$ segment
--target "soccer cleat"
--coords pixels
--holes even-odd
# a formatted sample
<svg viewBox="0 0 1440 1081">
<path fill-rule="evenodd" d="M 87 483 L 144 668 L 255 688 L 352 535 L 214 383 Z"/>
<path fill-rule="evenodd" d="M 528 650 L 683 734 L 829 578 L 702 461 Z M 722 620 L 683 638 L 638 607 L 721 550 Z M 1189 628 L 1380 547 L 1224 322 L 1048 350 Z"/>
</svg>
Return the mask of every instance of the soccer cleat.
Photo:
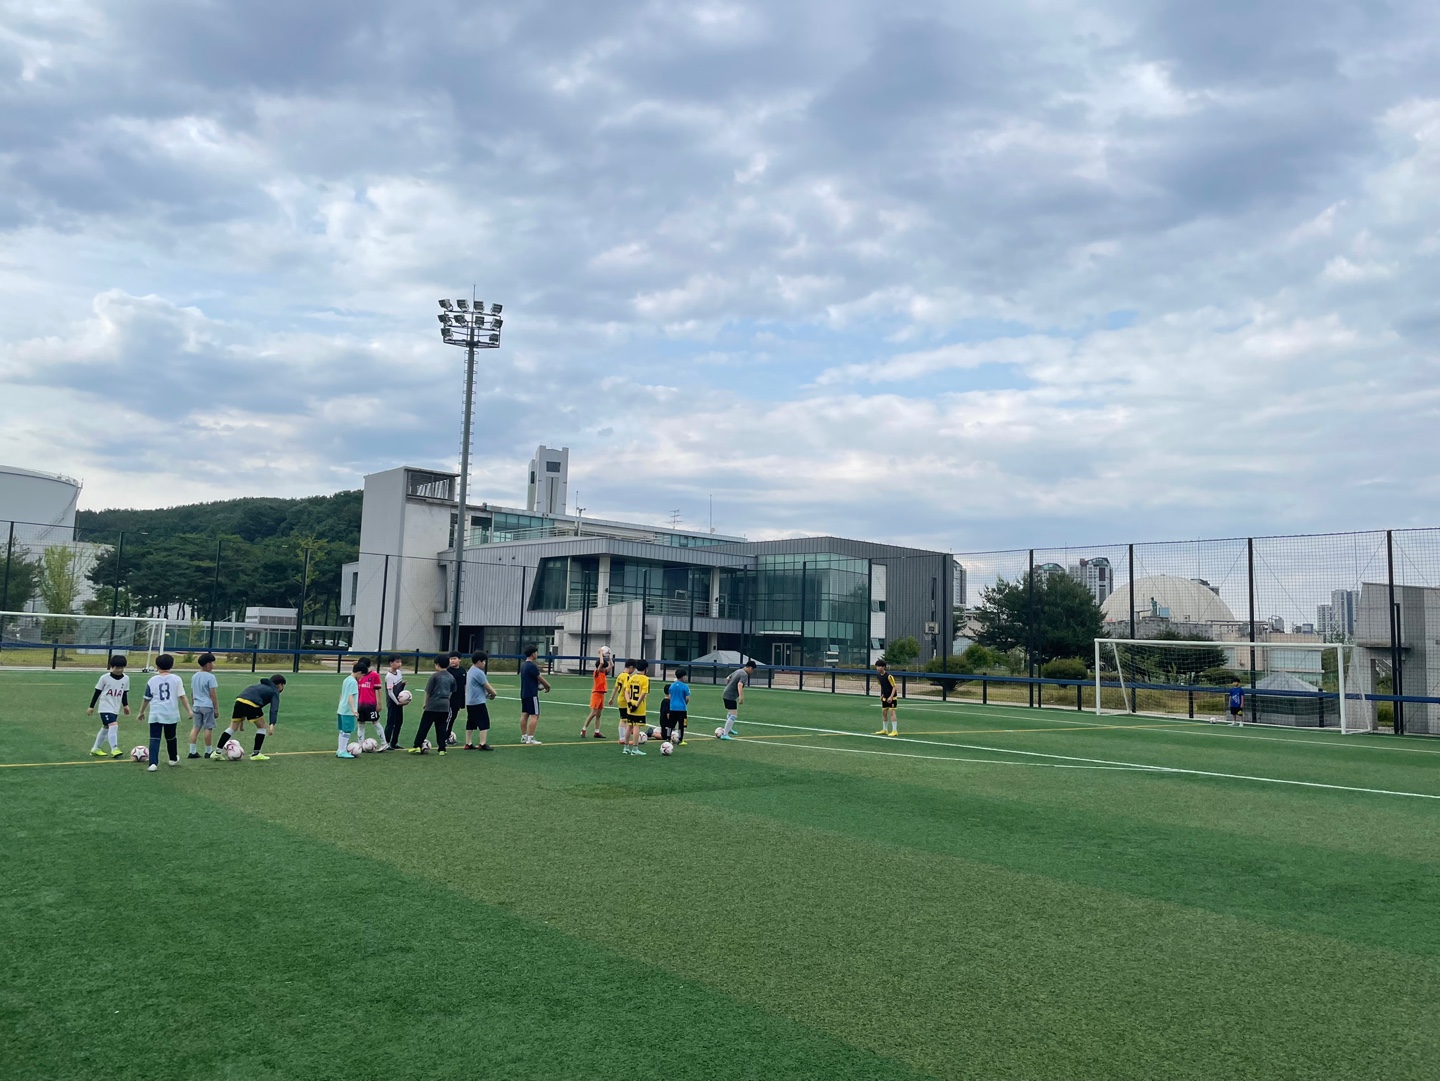
<svg viewBox="0 0 1440 1081">
<path fill-rule="evenodd" d="M 718 737 L 723 740 L 731 740 L 734 738 L 731 733 L 723 733 Z"/>
<path fill-rule="evenodd" d="M 637 756 L 646 756 L 647 752 L 637 749 L 632 749 L 630 753 Z"/>
<path fill-rule="evenodd" d="M 187 760 L 196 760 L 201 757 L 198 753 L 192 752 L 187 755 Z"/>
<path fill-rule="evenodd" d="M 412 747 L 407 749 L 407 753 L 414 754 L 418 755 L 423 753 L 423 749 L 418 747 Z"/>
<path fill-rule="evenodd" d="M 447 755 L 447 751 L 442 749 L 437 752 L 437 755 L 442 757 Z"/>
<path fill-rule="evenodd" d="M 101 757 L 110 757 L 109 752 L 98 748 L 93 748 L 91 752 L 92 756 Z"/>
<path fill-rule="evenodd" d="M 599 739 L 605 739 L 603 733 L 598 730 L 594 734 L 594 738 Z"/>
<path fill-rule="evenodd" d="M 881 736 L 888 735 L 888 730 L 883 729 L 875 732 L 874 735 Z"/>
<path fill-rule="evenodd" d="M 252 753 L 249 760 L 256 761 L 269 761 L 269 756 L 262 753 Z"/>
<path fill-rule="evenodd" d="M 351 754 L 347 751 L 343 752 L 337 752 L 336 757 L 342 759 L 353 759 L 355 756 Z"/>
<path fill-rule="evenodd" d="M 528 741 L 530 745 L 541 745 L 541 741 L 531 736 Z"/>
<path fill-rule="evenodd" d="M 179 767 L 179 761 L 175 759 L 168 760 L 168 765 L 172 767 Z"/>
<path fill-rule="evenodd" d="M 158 766 L 152 762 L 147 768 L 147 772 L 154 772 L 158 771 Z"/>
<path fill-rule="evenodd" d="M 117 758 L 122 756 L 123 752 L 117 747 L 112 749 L 109 756 L 112 758 Z"/>
<path fill-rule="evenodd" d="M 899 733 L 898 732 L 898 728 L 890 731 L 888 734 L 889 737 L 898 737 Z"/>
<path fill-rule="evenodd" d="M 476 746 L 476 750 L 481 751 L 492 751 L 495 749 L 493 747 L 487 744 L 481 744 Z"/>
</svg>

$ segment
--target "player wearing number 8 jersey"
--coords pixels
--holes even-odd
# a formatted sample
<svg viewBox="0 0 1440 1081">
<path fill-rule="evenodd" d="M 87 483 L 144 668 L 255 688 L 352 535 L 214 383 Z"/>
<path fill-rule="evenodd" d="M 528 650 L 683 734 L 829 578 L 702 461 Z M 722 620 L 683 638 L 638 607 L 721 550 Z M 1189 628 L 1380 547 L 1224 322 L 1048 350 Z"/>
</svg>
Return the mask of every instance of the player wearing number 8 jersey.
<svg viewBox="0 0 1440 1081">
<path fill-rule="evenodd" d="M 161 654 L 156 660 L 157 674 L 148 680 L 138 720 L 144 723 L 149 718 L 149 772 L 157 771 L 161 735 L 165 738 L 170 766 L 179 766 L 177 729 L 180 718 L 180 706 L 184 705 L 186 714 L 194 718 L 186 694 L 183 680 L 172 672 L 174 658 L 169 654 Z"/>
</svg>

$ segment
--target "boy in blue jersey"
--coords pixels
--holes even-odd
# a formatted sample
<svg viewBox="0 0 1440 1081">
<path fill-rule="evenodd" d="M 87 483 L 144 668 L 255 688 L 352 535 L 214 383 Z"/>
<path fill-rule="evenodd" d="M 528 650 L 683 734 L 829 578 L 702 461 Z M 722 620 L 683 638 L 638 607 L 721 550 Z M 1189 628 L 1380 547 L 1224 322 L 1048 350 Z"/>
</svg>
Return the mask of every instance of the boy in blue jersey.
<svg viewBox="0 0 1440 1081">
<path fill-rule="evenodd" d="M 521 743 L 528 745 L 537 745 L 541 743 L 535 737 L 539 716 L 539 694 L 541 689 L 549 693 L 551 686 L 541 673 L 537 662 L 538 646 L 530 645 L 524 649 L 524 660 L 520 668 L 521 722 Z"/>
<path fill-rule="evenodd" d="M 689 674 L 687 669 L 679 669 L 676 673 L 676 679 L 668 686 L 670 735 L 674 744 L 683 743 L 688 712 L 688 705 L 690 697 L 690 689 L 685 681 Z"/>
<path fill-rule="evenodd" d="M 1231 686 L 1228 695 L 1228 705 L 1230 716 L 1229 725 L 1243 728 L 1243 715 L 1244 693 L 1240 680 L 1237 678 L 1232 680 Z"/>
</svg>

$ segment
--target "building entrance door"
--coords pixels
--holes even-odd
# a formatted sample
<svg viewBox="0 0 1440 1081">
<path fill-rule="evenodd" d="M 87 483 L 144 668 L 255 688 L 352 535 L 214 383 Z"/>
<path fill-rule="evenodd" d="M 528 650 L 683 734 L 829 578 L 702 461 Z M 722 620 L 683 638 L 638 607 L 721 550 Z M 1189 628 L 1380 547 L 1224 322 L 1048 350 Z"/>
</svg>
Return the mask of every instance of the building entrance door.
<svg viewBox="0 0 1440 1081">
<path fill-rule="evenodd" d="M 792 664 L 792 644 L 788 642 L 774 642 L 772 646 L 772 664 L 776 666 L 788 666 Z"/>
</svg>

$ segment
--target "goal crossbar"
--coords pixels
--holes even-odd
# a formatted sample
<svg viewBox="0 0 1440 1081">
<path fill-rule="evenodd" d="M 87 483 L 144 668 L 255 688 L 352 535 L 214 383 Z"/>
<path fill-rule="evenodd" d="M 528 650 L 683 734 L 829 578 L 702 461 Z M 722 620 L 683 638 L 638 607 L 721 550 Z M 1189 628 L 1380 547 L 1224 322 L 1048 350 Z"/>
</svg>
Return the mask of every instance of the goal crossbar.
<svg viewBox="0 0 1440 1081">
<path fill-rule="evenodd" d="M 145 654 L 145 667 L 150 667 L 154 659 L 165 647 L 167 620 L 162 617 L 131 616 L 20 611 L 0 611 L 0 667 L 56 667 L 62 658 L 68 667 L 105 667 L 111 655 Z"/>
<path fill-rule="evenodd" d="M 1332 702 L 1341 733 L 1374 731 L 1365 694 L 1350 686 L 1353 666 L 1347 663 L 1350 644 L 1331 642 L 1289 642 L 1095 638 L 1094 643 L 1094 707 L 1097 715 L 1110 712 L 1173 714 L 1179 709 L 1166 709 L 1176 694 L 1184 693 L 1188 717 L 1195 717 L 1195 695 L 1227 695 L 1229 680 L 1214 682 L 1225 675 L 1240 678 L 1249 715 L 1260 714 L 1258 703 L 1266 702 L 1271 719 L 1259 722 L 1304 727 L 1325 727 L 1324 710 Z M 1102 701 L 1105 691 L 1119 691 L 1121 710 L 1107 709 Z M 1139 708 L 1140 692 L 1151 692 L 1147 709 Z M 1333 657 L 1333 668 L 1327 668 L 1325 657 Z M 1198 657 L 1211 662 L 1200 669 Z"/>
</svg>

